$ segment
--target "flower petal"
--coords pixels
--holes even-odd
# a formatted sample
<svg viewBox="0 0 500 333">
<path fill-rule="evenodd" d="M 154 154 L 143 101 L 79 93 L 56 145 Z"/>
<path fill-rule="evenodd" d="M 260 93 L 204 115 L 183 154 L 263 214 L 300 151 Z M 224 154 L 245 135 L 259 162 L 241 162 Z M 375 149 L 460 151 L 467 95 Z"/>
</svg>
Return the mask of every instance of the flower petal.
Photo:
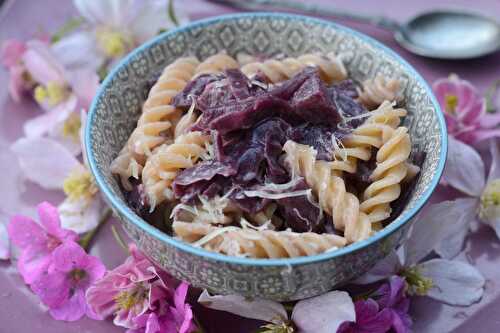
<svg viewBox="0 0 500 333">
<path fill-rule="evenodd" d="M 16 65 L 21 61 L 22 56 L 26 49 L 25 43 L 18 40 L 12 39 L 8 39 L 3 42 L 1 47 L 0 54 L 0 60 L 3 66 L 9 68 Z"/>
<path fill-rule="evenodd" d="M 73 2 L 78 11 L 88 22 L 94 24 L 92 25 L 102 24 L 106 23 L 107 8 L 106 6 L 108 1 L 106 0 L 103 1 L 99 0 L 74 0 Z"/>
<path fill-rule="evenodd" d="M 66 229 L 71 230 L 79 234 L 84 233 L 93 229 L 98 225 L 104 205 L 99 195 L 97 195 L 89 199 L 73 200 L 65 199 L 59 206 L 58 208 L 60 215 L 62 227 Z"/>
<path fill-rule="evenodd" d="M 52 257 L 54 268 L 55 269 L 61 272 L 69 272 L 77 268 L 82 268 L 86 262 L 86 258 L 87 254 L 76 242 L 71 241 L 67 241 L 62 244 L 53 251 Z"/>
<path fill-rule="evenodd" d="M 55 57 L 46 43 L 36 40 L 32 40 L 27 43 L 27 49 L 23 56 L 23 62 L 31 76 L 36 82 L 46 85 L 50 82 L 54 82 L 61 85 L 65 85 L 65 72 L 64 68 Z"/>
<path fill-rule="evenodd" d="M 430 253 L 441 242 L 449 236 L 451 232 L 456 231 L 455 224 L 460 217 L 464 212 L 460 209 L 464 208 L 453 201 L 444 201 L 439 203 L 428 206 L 423 212 L 419 214 L 413 225 L 408 241 L 404 244 L 405 256 L 405 266 L 410 266 L 417 263 Z"/>
<path fill-rule="evenodd" d="M 69 70 L 83 69 L 89 71 L 97 72 L 105 59 L 100 54 L 97 48 L 97 42 L 95 39 L 93 34 L 85 31 L 79 31 L 64 37 L 50 47 L 51 48 L 56 58 Z"/>
<path fill-rule="evenodd" d="M 52 262 L 50 253 L 46 247 L 42 249 L 35 247 L 28 247 L 22 251 L 18 261 L 17 267 L 19 272 L 23 279 L 26 284 L 31 284 L 42 276 L 47 273 L 49 267 Z"/>
<path fill-rule="evenodd" d="M 167 7 L 168 3 L 166 0 L 161 2 L 150 2 L 148 3 L 144 2 L 139 10 L 137 15 L 131 26 L 131 30 L 138 43 L 142 43 L 158 34 L 161 29 L 165 29 L 167 30 L 175 27 L 175 24 L 169 20 Z"/>
<path fill-rule="evenodd" d="M 10 258 L 10 244 L 6 225 L 4 224 L 2 214 L 0 214 L 0 216 L 2 219 L 2 221 L 0 221 L 0 259 L 1 259 L 5 260 Z"/>
<path fill-rule="evenodd" d="M 450 259 L 458 255 L 462 248 L 471 223 L 475 219 L 478 200 L 473 198 L 460 198 L 442 205 L 440 210 L 433 212 L 440 215 L 438 216 L 443 226 L 443 231 L 446 235 L 438 242 L 434 249 L 442 258 Z"/>
<path fill-rule="evenodd" d="M 90 105 L 96 93 L 99 86 L 99 76 L 94 72 L 90 70 L 86 69 L 79 69 L 81 70 L 76 70 L 69 73 L 69 81 L 71 86 L 74 93 L 78 98 L 80 104 L 83 108 L 87 109 Z"/>
<path fill-rule="evenodd" d="M 64 273 L 58 272 L 51 273 L 47 273 L 43 274 L 36 280 L 31 284 L 31 288 L 35 294 L 39 297 L 44 304 L 51 308 L 58 307 L 64 303 L 68 299 L 70 292 L 70 287 L 68 279 Z"/>
<path fill-rule="evenodd" d="M 393 250 L 382 260 L 377 263 L 372 269 L 365 274 L 352 282 L 358 284 L 368 284 L 382 280 L 387 278 L 397 273 L 400 269 L 402 265 L 401 260 L 397 252 Z"/>
<path fill-rule="evenodd" d="M 480 300 L 484 291 L 485 280 L 481 273 L 474 267 L 467 263 L 458 261 L 454 261 L 443 259 L 434 259 L 417 265 L 422 275 L 431 279 L 433 283 L 434 287 L 430 289 L 426 296 L 451 305 L 468 306 Z"/>
<path fill-rule="evenodd" d="M 75 95 L 70 95 L 66 100 L 60 103 L 52 109 L 48 110 L 48 112 L 34 118 L 27 120 L 24 125 L 24 132 L 27 137 L 39 137 L 52 132 L 56 129 L 61 127 L 61 126 L 76 109 L 78 101 Z"/>
<path fill-rule="evenodd" d="M 10 222 L 7 227 L 8 233 L 10 238 L 14 245 L 18 246 L 22 249 L 35 246 L 36 247 L 42 247 L 46 242 L 47 238 L 45 232 L 39 224 L 34 221 L 30 218 L 22 215 L 16 215 L 11 218 Z"/>
<path fill-rule="evenodd" d="M 50 313 L 53 318 L 57 320 L 66 321 L 75 321 L 80 319 L 86 314 L 87 310 L 87 305 L 85 299 L 84 291 L 80 289 L 76 289 L 74 293 L 65 303 L 58 307 L 50 309 Z"/>
<path fill-rule="evenodd" d="M 20 102 L 26 91 L 26 83 L 24 79 L 25 68 L 21 65 L 15 65 L 10 68 L 9 73 L 9 79 L 8 90 L 11 97 L 15 102 Z"/>
<path fill-rule="evenodd" d="M 62 189 L 64 180 L 71 172 L 77 168 L 83 168 L 79 161 L 68 151 L 61 145 L 53 140 L 45 138 L 21 138 L 13 144 L 12 149 L 17 156 L 21 167 L 27 179 L 32 181 L 47 189 Z"/>
<path fill-rule="evenodd" d="M 485 184 L 485 169 L 484 164 L 480 156 L 474 148 L 449 136 L 449 143 L 447 161 L 442 180 L 446 183 L 460 191 L 468 195 L 476 197 L 480 196 Z"/>
<path fill-rule="evenodd" d="M 198 299 L 198 302 L 204 306 L 216 310 L 229 312 L 243 317 L 255 319 L 279 324 L 288 319 L 288 316 L 286 311 L 282 304 L 269 300 L 259 299 L 255 299 L 251 301 L 240 295 L 217 295 L 211 296 L 206 289 L 204 290 Z"/>
<path fill-rule="evenodd" d="M 490 144 L 491 164 L 488 177 L 488 182 L 492 181 L 496 179 L 500 179 L 500 147 L 499 140 L 491 139 L 489 143 Z"/>
<path fill-rule="evenodd" d="M 61 223 L 58 211 L 56 207 L 47 202 L 41 202 L 37 207 L 37 211 L 42 225 L 46 230 L 50 234 L 56 237 L 62 241 L 68 240 L 75 241 L 78 239 L 78 236 L 73 232 L 69 230 L 65 230 L 61 227 Z"/>
<path fill-rule="evenodd" d="M 356 316 L 354 304 L 348 293 L 344 291 L 332 291 L 325 294 L 315 297 L 299 301 L 294 307 L 291 318 L 292 320 L 302 333 L 327 333 L 336 332 L 340 325 L 346 321 L 356 321 Z"/>
</svg>

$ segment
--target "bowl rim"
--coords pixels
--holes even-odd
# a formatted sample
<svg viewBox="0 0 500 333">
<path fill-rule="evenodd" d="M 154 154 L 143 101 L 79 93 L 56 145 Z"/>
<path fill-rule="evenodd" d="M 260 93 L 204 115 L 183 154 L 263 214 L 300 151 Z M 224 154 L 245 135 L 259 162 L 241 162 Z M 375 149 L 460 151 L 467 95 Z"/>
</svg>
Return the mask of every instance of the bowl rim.
<svg viewBox="0 0 500 333">
<path fill-rule="evenodd" d="M 371 37 L 342 25 L 321 19 L 301 15 L 285 13 L 254 12 L 223 15 L 197 21 L 161 34 L 138 47 L 121 60 L 107 76 L 100 86 L 89 109 L 84 141 L 88 163 L 97 184 L 107 200 L 116 210 L 130 222 L 148 234 L 171 246 L 190 254 L 214 261 L 219 261 L 227 264 L 261 266 L 286 266 L 308 264 L 333 259 L 360 250 L 389 236 L 411 220 L 420 210 L 429 199 L 436 187 L 444 169 L 447 153 L 447 130 L 444 117 L 439 104 L 430 87 L 425 80 L 410 64 L 394 51 Z M 293 20 L 298 20 L 318 25 L 327 26 L 357 37 L 388 54 L 398 61 L 424 88 L 430 98 L 435 110 L 438 120 L 441 137 L 441 151 L 438 164 L 434 176 L 425 192 L 423 192 L 413 208 L 403 214 L 399 221 L 394 221 L 377 233 L 365 240 L 359 241 L 337 250 L 316 255 L 290 258 L 263 259 L 229 256 L 209 251 L 174 238 L 151 225 L 141 218 L 126 205 L 121 203 L 118 198 L 113 195 L 97 165 L 91 146 L 91 129 L 95 119 L 97 105 L 105 91 L 120 70 L 128 65 L 135 56 L 159 43 L 166 38 L 194 28 L 202 28 L 213 24 L 245 18 L 262 18 L 260 17 Z"/>
</svg>

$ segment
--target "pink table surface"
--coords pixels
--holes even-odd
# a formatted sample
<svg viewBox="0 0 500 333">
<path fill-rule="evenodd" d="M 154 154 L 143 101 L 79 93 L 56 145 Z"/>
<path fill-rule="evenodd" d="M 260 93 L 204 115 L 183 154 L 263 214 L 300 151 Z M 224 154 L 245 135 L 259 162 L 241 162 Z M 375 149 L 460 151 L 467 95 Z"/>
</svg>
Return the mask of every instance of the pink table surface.
<svg viewBox="0 0 500 333">
<path fill-rule="evenodd" d="M 487 280 L 486 290 L 482 301 L 468 308 L 451 307 L 423 298 L 414 299 L 411 312 L 415 319 L 414 332 L 461 332 L 500 332 L 500 244 L 491 231 L 481 227 L 468 238 L 462 258 L 472 263 L 483 273 Z M 52 333 L 73 332 L 123 332 L 109 321 L 101 322 L 85 319 L 72 323 L 53 321 L 38 301 L 24 285 L 14 267 L 7 262 L 0 262 L 0 333 L 48 332 Z M 23 122 L 37 112 L 29 101 L 16 106 L 8 97 L 6 87 L 7 73 L 0 68 L 0 158 L 0 174 L 5 175 L 0 181 L 0 186 L 11 190 L 11 194 L 0 198 L 0 219 L 4 224 L 10 215 L 17 212 L 33 215 L 33 206 L 44 199 L 56 203 L 63 199 L 61 193 L 46 191 L 33 184 L 26 184 L 24 193 L 15 183 L 14 176 L 18 169 L 8 151 L 8 145 L 21 135 Z M 467 61 L 445 61 L 425 59 L 413 55 L 399 47 L 387 32 L 366 25 L 340 20 L 336 21 L 368 34 L 394 49 L 419 70 L 429 83 L 452 72 L 472 81 L 482 92 L 495 80 L 500 78 L 500 53 L 480 59 Z M 28 0 L 8 0 L 0 10 L 0 41 L 10 37 L 27 38 L 43 27 L 51 32 L 75 12 L 71 1 L 51 0 L 38 1 Z M 366 1 L 354 0 L 320 1 L 316 2 L 364 13 L 385 15 L 403 21 L 422 11 L 443 7 L 466 8 L 499 18 L 500 2 L 496 0 L 475 0 L 410 1 L 392 0 Z M 258 327 L 258 323 L 223 313 L 197 308 L 197 313 L 208 332 L 251 332 Z M 91 253 L 100 257 L 110 269 L 123 261 L 125 255 L 112 238 L 109 224 L 98 236 Z M 177 4 L 185 9 L 192 20 L 233 12 L 229 9 L 200 0 L 178 0 Z M 435 193 L 433 200 L 452 198 L 453 192 Z M 119 224 L 116 220 L 110 224 Z"/>
</svg>

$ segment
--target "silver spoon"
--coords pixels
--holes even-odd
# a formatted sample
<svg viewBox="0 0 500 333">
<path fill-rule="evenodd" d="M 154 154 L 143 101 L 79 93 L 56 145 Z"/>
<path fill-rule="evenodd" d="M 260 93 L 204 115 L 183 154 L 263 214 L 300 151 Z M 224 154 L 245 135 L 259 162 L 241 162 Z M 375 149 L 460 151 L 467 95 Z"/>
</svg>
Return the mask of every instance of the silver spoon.
<svg viewBox="0 0 500 333">
<path fill-rule="evenodd" d="M 465 59 L 483 56 L 494 52 L 500 49 L 500 24 L 490 18 L 469 12 L 449 10 L 438 10 L 417 15 L 405 23 L 399 23 L 387 17 L 366 15 L 338 10 L 309 3 L 284 0 L 208 0 L 216 3 L 244 10 L 256 10 L 264 8 L 271 9 L 291 9 L 305 13 L 323 16 L 331 16 L 353 20 L 374 25 L 387 30 L 393 31 L 396 41 L 403 47 L 413 53 L 426 57 L 444 59 Z"/>
</svg>

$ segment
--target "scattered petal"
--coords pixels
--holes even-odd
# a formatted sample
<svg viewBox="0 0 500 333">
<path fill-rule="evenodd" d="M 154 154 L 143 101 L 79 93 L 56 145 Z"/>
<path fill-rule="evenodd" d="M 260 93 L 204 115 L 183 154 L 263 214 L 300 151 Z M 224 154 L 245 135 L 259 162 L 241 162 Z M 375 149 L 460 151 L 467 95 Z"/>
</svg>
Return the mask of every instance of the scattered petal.
<svg viewBox="0 0 500 333">
<path fill-rule="evenodd" d="M 53 140 L 46 138 L 21 138 L 12 145 L 11 149 L 18 157 L 21 168 L 24 173 L 26 178 L 34 182 L 47 189 L 62 189 L 64 180 L 71 172 L 77 168 L 83 168 L 79 161 L 68 151 L 60 144 Z"/>
<path fill-rule="evenodd" d="M 458 206 L 456 201 L 444 201 L 439 203 L 428 206 L 423 213 L 419 214 L 414 224 L 409 238 L 404 246 L 405 250 L 405 266 L 410 266 L 416 264 L 425 257 L 445 239 L 457 237 L 449 234 L 459 229 L 461 225 L 455 225 L 463 213 L 462 209 L 470 206 L 469 201 L 459 201 Z M 467 223 L 467 218 L 459 223 Z M 458 244 L 461 239 L 455 239 Z M 460 204 L 464 204 L 463 208 Z"/>
<path fill-rule="evenodd" d="M 98 225 L 104 205 L 99 195 L 97 195 L 89 199 L 85 198 L 78 200 L 72 200 L 67 198 L 60 204 L 58 208 L 60 215 L 62 227 L 80 234 L 92 230 Z"/>
<path fill-rule="evenodd" d="M 73 91 L 78 98 L 80 104 L 83 108 L 88 109 L 96 93 L 99 86 L 99 76 L 93 71 L 86 69 L 81 69 L 73 71 L 69 74 L 69 81 Z"/>
<path fill-rule="evenodd" d="M 71 95 L 70 97 L 45 113 L 32 119 L 27 120 L 24 124 L 24 132 L 26 136 L 30 138 L 43 136 L 49 133 L 52 133 L 59 128 L 61 128 L 62 124 L 76 111 L 78 101 L 75 95 Z"/>
<path fill-rule="evenodd" d="M 382 280 L 387 278 L 393 275 L 398 273 L 402 267 L 402 261 L 400 257 L 397 252 L 393 250 L 382 260 L 378 262 L 375 266 L 362 276 L 354 281 L 352 283 L 359 284 L 368 284 Z"/>
<path fill-rule="evenodd" d="M 443 182 L 470 196 L 479 197 L 485 185 L 485 169 L 484 164 L 480 156 L 475 149 L 468 145 L 449 136 L 449 141 L 447 161 L 444 173 L 442 179 Z"/>
<path fill-rule="evenodd" d="M 417 266 L 420 270 L 423 276 L 430 278 L 435 286 L 429 290 L 427 296 L 437 300 L 451 305 L 468 306 L 480 300 L 484 292 L 485 280 L 481 273 L 474 267 L 467 263 L 456 261 L 452 261 L 444 259 L 435 259 L 422 263 Z"/>
<path fill-rule="evenodd" d="M 27 43 L 27 49 L 23 56 L 23 62 L 31 76 L 37 82 L 46 85 L 51 82 L 63 85 L 65 84 L 65 71 L 63 67 L 55 57 L 51 51 L 47 43 L 36 40 L 32 40 Z"/>
<path fill-rule="evenodd" d="M 249 300 L 242 296 L 238 295 L 217 295 L 211 296 L 205 289 L 198 299 L 198 302 L 204 306 L 216 310 L 229 312 L 243 317 L 255 319 L 279 324 L 287 320 L 288 316 L 286 311 L 282 304 L 273 301 L 260 299 Z"/>
<path fill-rule="evenodd" d="M 96 47 L 97 43 L 92 33 L 84 31 L 79 31 L 64 37 L 50 47 L 56 57 L 64 66 L 70 70 L 79 69 L 84 69 L 90 71 L 96 72 L 102 64 L 104 60 L 102 56 L 99 53 Z"/>
<path fill-rule="evenodd" d="M 356 321 L 356 316 L 354 304 L 348 293 L 344 291 L 333 291 L 322 295 L 315 297 L 299 301 L 294 307 L 291 319 L 302 333 L 327 333 L 336 332 L 342 323 L 346 321 Z"/>
<path fill-rule="evenodd" d="M 478 200 L 474 198 L 461 198 L 453 201 L 448 201 L 441 206 L 439 210 L 434 212 L 439 218 L 443 226 L 443 230 L 446 234 L 437 245 L 434 249 L 438 255 L 446 259 L 450 259 L 456 256 L 462 250 L 465 238 L 469 230 L 470 223 L 475 219 Z"/>
</svg>

